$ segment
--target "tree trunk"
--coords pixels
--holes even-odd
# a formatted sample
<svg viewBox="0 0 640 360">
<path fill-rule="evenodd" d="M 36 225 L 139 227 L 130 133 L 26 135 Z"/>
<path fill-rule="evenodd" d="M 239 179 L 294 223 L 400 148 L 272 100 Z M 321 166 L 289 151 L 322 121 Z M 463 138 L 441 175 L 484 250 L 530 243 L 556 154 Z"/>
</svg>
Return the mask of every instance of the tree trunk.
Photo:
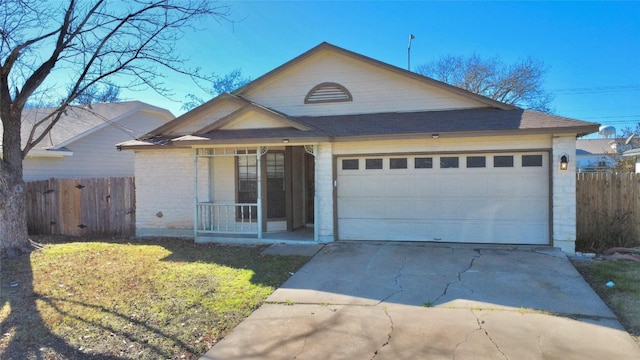
<svg viewBox="0 0 640 360">
<path fill-rule="evenodd" d="M 0 173 L 0 254 L 5 252 L 9 255 L 16 255 L 30 250 L 30 243 L 28 233 L 26 215 L 26 202 L 25 185 L 22 177 L 4 169 Z"/>
<path fill-rule="evenodd" d="M 20 130 L 21 126 L 21 111 L 16 111 L 6 104 L 1 104 L 0 111 L 2 118 L 3 133 L 2 156 L 0 160 L 0 255 L 5 252 L 10 255 L 16 255 L 30 250 L 26 216 L 26 203 L 25 184 L 23 178 L 23 170 Z"/>
</svg>

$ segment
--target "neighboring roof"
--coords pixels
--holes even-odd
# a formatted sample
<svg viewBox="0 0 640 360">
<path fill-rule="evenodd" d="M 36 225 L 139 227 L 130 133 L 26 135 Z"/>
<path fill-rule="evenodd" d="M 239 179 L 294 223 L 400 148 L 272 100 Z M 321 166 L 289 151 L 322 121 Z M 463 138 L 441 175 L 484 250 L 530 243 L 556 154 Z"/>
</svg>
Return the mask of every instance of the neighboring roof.
<svg viewBox="0 0 640 360">
<path fill-rule="evenodd" d="M 624 152 L 623 152 L 622 156 L 624 157 L 639 156 L 640 156 L 640 148 L 636 148 L 634 149 L 628 150 Z"/>
<path fill-rule="evenodd" d="M 617 154 L 615 149 L 616 139 L 578 139 L 576 142 L 576 155 L 612 155 Z"/>
<path fill-rule="evenodd" d="M 507 110 L 510 109 L 517 109 L 517 107 L 500 102 L 477 94 L 419 74 L 380 61 L 325 42 L 322 43 L 304 53 L 234 91 L 233 95 L 241 96 L 245 92 L 247 92 L 286 70 L 294 65 L 325 51 L 329 51 L 343 55 L 381 68 L 422 82 L 446 91 L 469 98 L 473 99 L 489 106 Z"/>
<path fill-rule="evenodd" d="M 163 145 L 171 142 L 187 145 L 218 143 L 236 143 L 257 141 L 271 139 L 297 139 L 307 141 L 343 141 L 363 139 L 406 138 L 430 137 L 435 134 L 441 137 L 526 134 L 544 134 L 572 133 L 580 135 L 598 131 L 599 124 L 570 119 L 527 110 L 504 110 L 492 108 L 396 113 L 386 113 L 347 115 L 290 117 L 297 123 L 305 124 L 311 130 L 301 131 L 292 127 L 266 129 L 216 130 L 194 136 L 185 136 L 175 139 L 160 136 L 143 141 L 134 141 L 118 144 L 125 148 L 129 147 Z"/>
<path fill-rule="evenodd" d="M 55 150 L 64 151 L 64 147 L 77 140 L 103 128 L 109 126 L 119 127 L 124 133 L 128 133 L 133 140 L 142 134 L 132 134 L 128 129 L 117 126 L 119 121 L 131 115 L 141 111 L 157 113 L 169 120 L 174 118 L 173 114 L 168 110 L 138 101 L 128 101 L 128 102 L 92 104 L 88 106 L 71 106 L 67 108 L 58 122 L 44 139 L 33 148 L 32 152 L 41 152 L 47 150 Z M 33 124 L 43 119 L 57 109 L 55 108 L 35 108 L 33 109 L 24 109 L 22 117 L 22 126 L 21 135 L 23 148 L 26 143 Z M 0 126 L 0 140 L 2 131 Z"/>
</svg>

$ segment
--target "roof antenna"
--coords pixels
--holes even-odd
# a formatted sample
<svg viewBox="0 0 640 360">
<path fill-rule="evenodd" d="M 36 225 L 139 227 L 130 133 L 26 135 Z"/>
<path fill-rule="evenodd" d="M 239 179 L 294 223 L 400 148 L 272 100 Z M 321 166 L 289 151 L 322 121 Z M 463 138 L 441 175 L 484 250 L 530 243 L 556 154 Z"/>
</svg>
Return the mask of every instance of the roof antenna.
<svg viewBox="0 0 640 360">
<path fill-rule="evenodd" d="M 413 34 L 410 34 L 409 38 L 408 47 L 408 53 L 407 66 L 407 70 L 410 71 L 410 52 L 412 40 L 416 38 L 415 37 Z"/>
</svg>

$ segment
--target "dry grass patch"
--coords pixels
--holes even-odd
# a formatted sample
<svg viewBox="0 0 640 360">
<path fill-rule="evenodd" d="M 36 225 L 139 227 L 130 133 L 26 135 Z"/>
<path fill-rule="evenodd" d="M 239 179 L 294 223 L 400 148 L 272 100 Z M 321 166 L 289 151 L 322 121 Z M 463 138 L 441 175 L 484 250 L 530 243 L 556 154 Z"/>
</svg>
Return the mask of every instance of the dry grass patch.
<svg viewBox="0 0 640 360">
<path fill-rule="evenodd" d="M 178 239 L 155 239 L 151 240 L 73 242 L 49 244 L 42 250 L 18 257 L 1 259 L 0 295 L 0 359 L 75 359 L 80 358 L 103 359 L 149 359 L 194 358 L 205 352 L 262 303 L 269 294 L 307 261 L 307 257 L 262 256 L 262 247 L 242 247 L 207 245 L 197 245 L 192 242 Z"/>
<path fill-rule="evenodd" d="M 574 265 L 587 281 L 617 316 L 621 323 L 640 345 L 640 262 L 616 261 L 595 261 L 575 261 Z M 605 286 L 608 281 L 612 281 L 615 285 L 612 287 Z"/>
</svg>

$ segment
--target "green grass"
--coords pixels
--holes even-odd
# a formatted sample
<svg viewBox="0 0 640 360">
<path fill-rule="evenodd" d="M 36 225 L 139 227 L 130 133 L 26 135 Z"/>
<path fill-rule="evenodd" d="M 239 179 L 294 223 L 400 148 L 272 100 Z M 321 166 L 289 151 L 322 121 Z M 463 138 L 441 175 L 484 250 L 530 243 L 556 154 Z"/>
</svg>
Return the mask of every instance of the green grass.
<svg viewBox="0 0 640 360">
<path fill-rule="evenodd" d="M 262 256 L 260 247 L 241 247 L 210 245 L 197 245 L 192 242 L 178 239 L 156 239 L 150 240 L 73 242 L 49 244 L 42 250 L 18 257 L 2 259 L 0 282 L 0 359 L 72 359 L 81 358 L 104 359 L 185 359 L 198 358 L 254 310 L 283 282 L 310 258 L 304 257 Z"/>
<path fill-rule="evenodd" d="M 600 296 L 616 315 L 625 328 L 640 345 L 640 262 L 620 261 L 592 261 L 588 262 L 580 261 L 575 261 L 574 265 L 590 285 Z M 616 284 L 612 287 L 607 287 L 605 284 L 610 281 Z"/>
</svg>

